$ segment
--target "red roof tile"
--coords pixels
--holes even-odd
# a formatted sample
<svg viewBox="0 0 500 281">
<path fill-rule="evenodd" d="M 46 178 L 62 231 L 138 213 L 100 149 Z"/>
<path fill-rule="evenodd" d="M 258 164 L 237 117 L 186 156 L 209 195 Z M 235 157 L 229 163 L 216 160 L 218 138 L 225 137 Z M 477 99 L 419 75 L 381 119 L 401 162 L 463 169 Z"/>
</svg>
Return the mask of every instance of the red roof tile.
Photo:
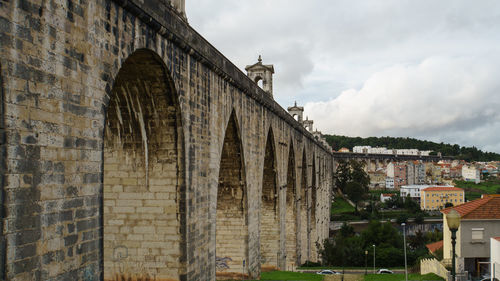
<svg viewBox="0 0 500 281">
<path fill-rule="evenodd" d="M 447 186 L 437 186 L 433 187 L 429 187 L 422 190 L 424 191 L 463 191 L 463 189 L 455 187 Z"/>
<path fill-rule="evenodd" d="M 453 209 L 454 209 L 461 215 L 461 219 L 500 219 L 500 194 L 496 194 L 492 195 L 484 195 L 484 197 L 480 199 L 474 200 L 457 206 L 446 208 L 441 211 L 442 213 L 447 214 Z"/>
<path fill-rule="evenodd" d="M 440 241 L 428 244 L 426 246 L 431 253 L 433 253 L 438 250 L 442 248 L 443 248 L 443 240 Z"/>
</svg>

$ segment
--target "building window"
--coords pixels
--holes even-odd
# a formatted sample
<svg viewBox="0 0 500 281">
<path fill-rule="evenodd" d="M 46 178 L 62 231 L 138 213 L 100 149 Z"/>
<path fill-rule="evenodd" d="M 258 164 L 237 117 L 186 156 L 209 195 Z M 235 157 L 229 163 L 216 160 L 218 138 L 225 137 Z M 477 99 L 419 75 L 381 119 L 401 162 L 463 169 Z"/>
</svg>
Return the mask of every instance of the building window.
<svg viewBox="0 0 500 281">
<path fill-rule="evenodd" d="M 484 228 L 472 228 L 471 231 L 472 240 L 475 241 L 481 241 L 483 240 Z"/>
</svg>

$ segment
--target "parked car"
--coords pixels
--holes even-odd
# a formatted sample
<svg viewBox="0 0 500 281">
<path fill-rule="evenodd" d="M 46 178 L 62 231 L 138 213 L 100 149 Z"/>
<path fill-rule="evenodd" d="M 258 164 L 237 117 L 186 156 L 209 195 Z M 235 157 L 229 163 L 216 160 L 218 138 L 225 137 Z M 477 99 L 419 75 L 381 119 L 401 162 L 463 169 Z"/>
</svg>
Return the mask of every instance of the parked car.
<svg viewBox="0 0 500 281">
<path fill-rule="evenodd" d="M 386 269 L 379 269 L 377 272 L 377 274 L 393 274 L 394 272 L 390 270 Z"/>
<path fill-rule="evenodd" d="M 342 273 L 331 270 L 320 270 L 322 271 L 318 271 L 317 274 L 328 275 L 336 274 L 340 274 Z"/>
</svg>

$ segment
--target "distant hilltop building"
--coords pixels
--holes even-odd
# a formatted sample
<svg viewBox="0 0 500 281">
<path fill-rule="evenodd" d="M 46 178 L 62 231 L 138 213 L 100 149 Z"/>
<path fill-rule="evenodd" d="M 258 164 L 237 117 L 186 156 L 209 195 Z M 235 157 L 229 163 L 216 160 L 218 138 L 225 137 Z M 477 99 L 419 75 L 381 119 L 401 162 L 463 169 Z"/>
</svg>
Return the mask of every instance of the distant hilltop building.
<svg viewBox="0 0 500 281">
<path fill-rule="evenodd" d="M 378 154 L 385 154 L 404 155 L 425 156 L 429 156 L 432 151 L 420 151 L 417 149 L 388 149 L 384 147 L 359 146 L 357 146 L 353 147 L 353 153 Z"/>
</svg>

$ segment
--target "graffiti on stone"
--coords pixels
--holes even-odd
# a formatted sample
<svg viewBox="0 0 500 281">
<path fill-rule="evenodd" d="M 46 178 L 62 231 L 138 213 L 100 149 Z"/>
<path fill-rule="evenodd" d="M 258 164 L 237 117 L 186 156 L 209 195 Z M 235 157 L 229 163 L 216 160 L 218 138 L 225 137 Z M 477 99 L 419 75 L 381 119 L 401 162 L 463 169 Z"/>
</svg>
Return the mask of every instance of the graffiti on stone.
<svg viewBox="0 0 500 281">
<path fill-rule="evenodd" d="M 216 269 L 219 271 L 223 271 L 229 269 L 228 262 L 233 260 L 229 257 L 216 257 Z"/>
</svg>

